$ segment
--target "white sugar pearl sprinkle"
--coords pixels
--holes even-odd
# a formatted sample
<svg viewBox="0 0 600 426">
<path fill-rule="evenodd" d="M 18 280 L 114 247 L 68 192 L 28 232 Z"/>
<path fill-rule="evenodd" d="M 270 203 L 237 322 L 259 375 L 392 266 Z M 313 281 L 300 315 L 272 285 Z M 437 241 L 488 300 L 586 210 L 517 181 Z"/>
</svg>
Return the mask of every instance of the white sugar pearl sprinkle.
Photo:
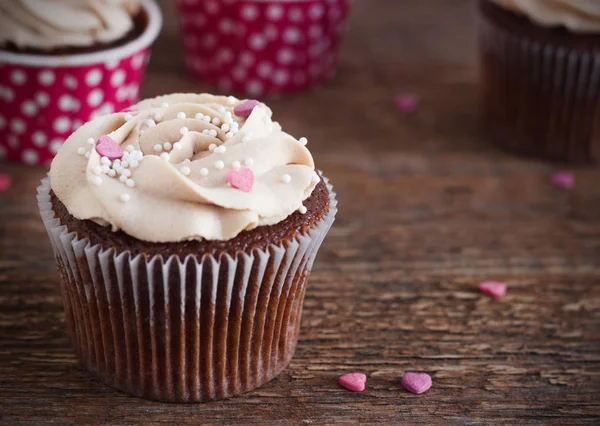
<svg viewBox="0 0 600 426">
<path fill-rule="evenodd" d="M 226 152 L 226 147 L 222 145 L 218 147 L 214 150 L 215 153 L 222 154 Z"/>
<path fill-rule="evenodd" d="M 95 142 L 96 142 L 94 138 L 89 138 L 88 140 L 87 138 L 87 143 L 91 145 L 95 144 Z"/>
<path fill-rule="evenodd" d="M 292 179 L 290 175 L 289 174 L 285 174 L 281 176 L 281 181 L 286 184 L 288 184 L 290 183 Z"/>
<path fill-rule="evenodd" d="M 112 178 L 116 177 L 116 171 L 111 169 L 111 170 L 108 171 L 107 175 Z"/>
<path fill-rule="evenodd" d="M 231 112 L 230 111 L 226 111 L 225 113 L 225 117 L 228 119 L 232 119 L 232 117 L 233 117 Z"/>
<path fill-rule="evenodd" d="M 172 149 L 177 150 L 181 150 L 183 146 L 180 142 L 177 142 L 172 145 Z"/>
<path fill-rule="evenodd" d="M 127 179 L 125 183 L 128 187 L 132 188 L 135 187 L 135 181 L 131 179 Z"/>
<path fill-rule="evenodd" d="M 112 166 L 112 167 L 121 166 L 121 160 L 119 159 L 117 159 L 113 161 Z"/>
<path fill-rule="evenodd" d="M 252 166 L 254 164 L 254 160 L 251 158 L 247 158 L 244 162 L 245 165 L 248 166 Z"/>
<path fill-rule="evenodd" d="M 198 120 L 202 120 L 204 118 L 204 114 L 202 113 L 197 113 L 195 116 L 196 119 Z"/>
<path fill-rule="evenodd" d="M 148 127 L 154 127 L 156 126 L 156 122 L 152 119 L 151 118 L 147 120 L 146 123 Z"/>
<path fill-rule="evenodd" d="M 207 123 L 211 122 L 211 118 L 212 119 L 210 116 L 206 115 L 203 117 L 203 121 L 207 122 Z"/>
<path fill-rule="evenodd" d="M 234 133 L 230 131 L 230 133 L 229 131 L 226 135 L 227 139 L 229 139 L 234 136 Z"/>
<path fill-rule="evenodd" d="M 205 135 L 208 135 L 209 134 L 209 130 L 207 129 L 205 129 L 201 132 Z"/>
<path fill-rule="evenodd" d="M 81 156 L 84 156 L 86 153 L 87 152 L 85 148 L 83 147 L 81 147 L 77 149 L 77 154 Z"/>
<path fill-rule="evenodd" d="M 102 165 L 111 165 L 111 160 L 108 158 L 104 156 L 105 157 L 102 157 L 100 162 L 101 162 Z"/>
<path fill-rule="evenodd" d="M 128 121 L 132 119 L 133 117 L 133 115 L 128 113 L 127 112 L 124 116 L 125 121 Z"/>
<path fill-rule="evenodd" d="M 220 107 L 219 105 L 218 110 L 221 113 L 225 113 L 226 111 L 225 107 L 221 106 Z"/>
<path fill-rule="evenodd" d="M 90 155 L 89 151 L 88 153 L 87 151 L 84 156 L 85 156 L 86 159 L 89 159 Z"/>
<path fill-rule="evenodd" d="M 95 166 L 92 170 L 94 174 L 99 175 L 103 173 L 103 171 L 101 167 L 99 166 Z"/>
<path fill-rule="evenodd" d="M 218 133 L 217 132 L 216 130 L 212 129 L 210 130 L 209 131 L 209 136 L 214 137 L 216 137 Z"/>
<path fill-rule="evenodd" d="M 304 146 L 307 145 L 307 141 L 308 142 L 306 137 L 303 137 L 299 139 L 299 143 Z"/>
<path fill-rule="evenodd" d="M 171 143 L 169 142 L 165 142 L 163 145 L 164 150 L 166 151 L 170 151 L 172 148 L 173 147 Z"/>
<path fill-rule="evenodd" d="M 162 120 L 163 118 L 163 114 L 159 112 L 158 112 L 154 114 L 154 117 L 153 115 L 155 121 L 157 121 L 157 122 Z"/>
<path fill-rule="evenodd" d="M 129 177 L 133 174 L 132 173 L 130 170 L 126 169 L 124 169 L 122 173 L 122 176 Z"/>
<path fill-rule="evenodd" d="M 91 182 L 94 186 L 98 186 L 102 185 L 103 181 L 101 177 L 99 176 L 94 176 L 93 178 L 92 176 Z"/>
<path fill-rule="evenodd" d="M 232 162 L 232 168 L 235 169 L 240 169 L 241 167 L 241 163 L 239 161 L 236 161 Z"/>
<path fill-rule="evenodd" d="M 125 176 L 121 176 L 120 175 L 119 180 L 121 183 L 125 183 L 126 182 L 128 178 Z"/>
<path fill-rule="evenodd" d="M 207 176 L 209 174 L 209 170 L 206 168 L 201 168 L 200 170 L 200 174 L 203 176 Z"/>
<path fill-rule="evenodd" d="M 181 168 L 181 173 L 185 176 L 189 176 L 191 172 L 191 169 L 189 167 L 185 166 Z"/>
<path fill-rule="evenodd" d="M 135 149 L 133 145 L 128 145 L 126 149 L 128 153 L 132 153 Z"/>
<path fill-rule="evenodd" d="M 230 95 L 227 99 L 228 104 L 232 105 L 236 103 L 237 101 L 237 99 L 235 97 L 231 96 Z"/>
<path fill-rule="evenodd" d="M 155 144 L 153 148 L 155 152 L 160 152 L 158 153 L 162 152 L 163 148 L 163 145 L 159 144 Z"/>
<path fill-rule="evenodd" d="M 212 120 L 212 124 L 217 125 L 215 126 L 219 126 L 221 124 L 221 120 L 219 118 L 215 118 Z"/>
<path fill-rule="evenodd" d="M 189 131 L 190 130 L 186 127 L 182 127 L 180 130 L 180 134 L 183 135 L 187 134 Z"/>
<path fill-rule="evenodd" d="M 138 167 L 139 165 L 139 161 L 137 160 L 131 160 L 129 163 L 129 165 L 130 169 L 134 169 Z"/>
<path fill-rule="evenodd" d="M 104 165 L 99 169 L 101 169 L 101 173 L 108 174 L 109 171 L 111 170 L 109 166 L 108 165 Z M 97 174 L 99 174 L 98 172 Z"/>
<path fill-rule="evenodd" d="M 210 144 L 209 146 L 209 150 L 210 152 L 214 152 L 217 147 L 217 145 L 213 143 L 214 144 Z"/>
<path fill-rule="evenodd" d="M 223 169 L 225 165 L 224 166 L 224 162 L 219 160 L 214 163 L 214 167 L 219 170 Z"/>
<path fill-rule="evenodd" d="M 160 153 L 160 158 L 163 160 L 168 162 L 170 159 L 170 155 L 167 153 L 162 153 L 161 155 Z"/>
<path fill-rule="evenodd" d="M 228 132 L 230 129 L 230 125 L 226 123 L 222 125 L 221 128 L 223 131 Z"/>
<path fill-rule="evenodd" d="M 298 208 L 298 212 L 302 214 L 306 214 L 307 210 L 307 208 L 303 205 Z"/>
<path fill-rule="evenodd" d="M 187 116 L 186 115 L 184 112 L 179 112 L 177 115 L 177 119 L 182 120 L 186 119 Z"/>
<path fill-rule="evenodd" d="M 125 169 L 129 167 L 129 162 L 127 161 L 122 161 L 121 163 L 121 167 L 125 168 Z"/>
<path fill-rule="evenodd" d="M 121 202 L 125 203 L 129 202 L 131 198 L 129 194 L 125 193 L 122 193 L 119 198 Z"/>
</svg>

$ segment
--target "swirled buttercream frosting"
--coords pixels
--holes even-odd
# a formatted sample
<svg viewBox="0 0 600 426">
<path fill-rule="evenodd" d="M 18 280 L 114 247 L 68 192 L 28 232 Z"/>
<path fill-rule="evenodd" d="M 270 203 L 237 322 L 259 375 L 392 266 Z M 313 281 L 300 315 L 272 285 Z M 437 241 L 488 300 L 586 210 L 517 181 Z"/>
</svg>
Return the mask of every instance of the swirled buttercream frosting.
<svg viewBox="0 0 600 426">
<path fill-rule="evenodd" d="M 41 50 L 49 50 L 66 47 L 87 47 L 99 43 L 110 43 L 118 40 L 126 35 L 134 27 L 133 18 L 139 12 L 140 6 L 137 0 L 1 0 L 0 5 L 0 47 L 10 42 L 19 48 L 33 48 Z"/>
<path fill-rule="evenodd" d="M 548 27 L 562 26 L 573 32 L 590 33 L 595 33 L 600 32 L 600 0 L 490 0 L 504 8 L 525 16 L 537 24 Z"/>
<path fill-rule="evenodd" d="M 103 116 L 86 124 L 69 137 L 53 161 L 50 172 L 51 188 L 73 217 L 82 220 L 87 219 L 147 242 L 174 242 L 199 239 L 216 240 L 229 240 L 243 231 L 280 222 L 296 211 L 305 212 L 303 204 L 320 180 L 304 137 L 299 140 L 282 131 L 278 123 L 272 121 L 270 109 L 262 103 L 204 94 L 174 94 L 144 101 L 132 107 L 131 111 Z"/>
</svg>

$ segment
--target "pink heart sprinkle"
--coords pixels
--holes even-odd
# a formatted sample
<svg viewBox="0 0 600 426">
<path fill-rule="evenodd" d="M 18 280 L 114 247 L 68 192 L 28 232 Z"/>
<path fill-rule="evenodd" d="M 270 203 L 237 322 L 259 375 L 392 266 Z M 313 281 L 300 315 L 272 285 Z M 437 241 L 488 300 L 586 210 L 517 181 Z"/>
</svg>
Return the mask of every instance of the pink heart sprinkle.
<svg viewBox="0 0 600 426">
<path fill-rule="evenodd" d="M 507 287 L 505 283 L 492 281 L 488 281 L 480 283 L 479 288 L 482 293 L 497 299 L 504 297 L 507 291 Z"/>
<path fill-rule="evenodd" d="M 234 108 L 234 113 L 236 116 L 248 118 L 256 106 L 260 105 L 260 102 L 257 100 L 248 100 L 243 103 L 238 105 Z"/>
<path fill-rule="evenodd" d="M 400 94 L 396 96 L 395 100 L 395 104 L 398 109 L 403 112 L 411 112 L 417 109 L 419 105 L 420 101 L 418 96 L 414 94 L 410 94 L 406 93 L 407 94 Z"/>
<path fill-rule="evenodd" d="M 7 174 L 0 174 L 0 192 L 4 192 L 8 190 L 11 186 L 12 185 L 12 181 L 11 177 Z"/>
<path fill-rule="evenodd" d="M 575 177 L 571 172 L 567 171 L 560 171 L 552 174 L 551 178 L 551 182 L 555 185 L 562 188 L 567 189 L 573 189 L 575 182 Z"/>
<path fill-rule="evenodd" d="M 124 152 L 120 147 L 112 138 L 106 135 L 102 135 L 98 140 L 96 146 L 96 150 L 101 157 L 106 157 L 112 161 L 123 158 Z"/>
<path fill-rule="evenodd" d="M 349 390 L 357 392 L 361 392 L 365 390 L 367 377 L 365 374 L 356 372 L 354 373 L 349 373 L 339 377 L 339 381 L 340 385 Z"/>
<path fill-rule="evenodd" d="M 402 386 L 407 390 L 412 393 L 417 394 L 421 394 L 425 392 L 431 388 L 432 384 L 432 380 L 430 375 L 425 373 L 420 373 L 406 372 L 402 377 L 401 382 Z"/>
<path fill-rule="evenodd" d="M 228 182 L 232 187 L 240 190 L 246 192 L 250 192 L 253 186 L 255 177 L 251 169 L 247 168 L 243 168 L 239 170 L 232 170 L 228 172 L 226 177 Z"/>
</svg>

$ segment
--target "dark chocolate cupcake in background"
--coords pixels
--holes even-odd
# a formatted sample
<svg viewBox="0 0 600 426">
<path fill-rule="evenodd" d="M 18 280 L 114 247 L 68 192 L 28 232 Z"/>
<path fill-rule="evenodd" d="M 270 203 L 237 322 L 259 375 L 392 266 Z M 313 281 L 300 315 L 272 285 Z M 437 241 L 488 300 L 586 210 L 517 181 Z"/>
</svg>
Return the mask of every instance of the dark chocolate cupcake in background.
<svg viewBox="0 0 600 426">
<path fill-rule="evenodd" d="M 304 138 L 297 139 L 283 132 L 263 103 L 209 95 L 178 94 L 144 101 L 134 107 L 132 112 L 107 115 L 84 125 L 69 138 L 52 163 L 49 179 L 44 180 L 38 191 L 39 206 L 56 255 L 69 331 L 81 363 L 100 380 L 130 394 L 160 401 L 197 402 L 228 397 L 248 391 L 272 379 L 288 365 L 296 347 L 307 280 L 319 247 L 334 219 L 337 204 L 331 186 L 316 170 Z"/>
<path fill-rule="evenodd" d="M 484 120 L 491 137 L 502 147 L 517 154 L 573 163 L 597 163 L 600 159 L 600 1 L 592 0 L 479 0 L 482 95 Z"/>
</svg>

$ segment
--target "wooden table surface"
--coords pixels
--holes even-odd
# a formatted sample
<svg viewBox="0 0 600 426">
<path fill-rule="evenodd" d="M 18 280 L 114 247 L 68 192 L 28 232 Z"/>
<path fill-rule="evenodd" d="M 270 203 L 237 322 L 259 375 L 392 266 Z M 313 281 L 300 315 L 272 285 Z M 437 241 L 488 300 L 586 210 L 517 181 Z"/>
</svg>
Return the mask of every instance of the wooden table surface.
<svg viewBox="0 0 600 426">
<path fill-rule="evenodd" d="M 37 211 L 34 188 L 46 171 L 1 163 L 0 170 L 13 176 L 15 185 L 0 197 L 0 424 L 118 424 L 127 423 L 268 424 L 382 423 L 387 424 L 600 424 L 600 170 L 576 168 L 576 188 L 570 192 L 548 185 L 548 174 L 558 166 L 519 158 L 500 152 L 489 143 L 478 121 L 475 11 L 467 0 L 373 0 L 356 2 L 338 77 L 318 90 L 270 102 L 277 118 L 291 134 L 307 136 L 319 167 L 332 179 L 340 202 L 340 214 L 316 261 L 306 298 L 300 342 L 292 363 L 279 377 L 262 388 L 232 400 L 199 405 L 162 404 L 129 397 L 99 383 L 78 367 L 67 336 L 53 255 Z M 199 92 L 211 89 L 185 76 L 170 1 L 163 1 L 167 22 L 153 56 L 143 95 L 152 96 L 175 91 Z M 431 373 L 434 387 L 419 397 L 403 390 L 399 379 L 405 370 Z M 350 393 L 337 384 L 338 375 L 359 370 L 369 374 L 367 391 Z M 507 281 L 509 294 L 499 302 L 478 294 L 478 282 L 490 279 Z M 410 114 L 399 113 L 393 106 L 394 93 L 413 92 L 421 96 L 421 108 Z"/>
</svg>

